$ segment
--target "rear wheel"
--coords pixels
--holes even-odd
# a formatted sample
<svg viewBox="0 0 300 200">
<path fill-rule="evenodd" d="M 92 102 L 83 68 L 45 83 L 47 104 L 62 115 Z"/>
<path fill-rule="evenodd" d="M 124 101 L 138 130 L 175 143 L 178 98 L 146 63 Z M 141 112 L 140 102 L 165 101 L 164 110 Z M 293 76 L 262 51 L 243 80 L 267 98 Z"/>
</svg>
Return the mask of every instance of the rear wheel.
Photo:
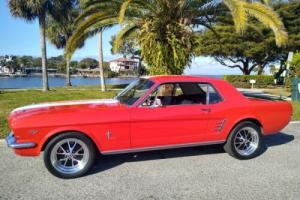
<svg viewBox="0 0 300 200">
<path fill-rule="evenodd" d="M 224 147 L 225 151 L 231 155 L 232 156 L 239 159 L 250 159 L 256 157 L 260 152 L 262 148 L 262 136 L 260 127 L 256 124 L 252 122 L 248 121 L 244 121 L 246 122 L 242 122 L 235 127 L 231 132 Z"/>
<path fill-rule="evenodd" d="M 71 133 L 66 133 L 59 135 L 51 140 L 47 145 L 44 152 L 44 162 L 48 170 L 54 175 L 61 178 L 74 178 L 79 177 L 85 174 L 93 165 L 95 158 L 95 147 L 93 143 L 89 138 L 82 134 L 74 132 L 69 132 Z"/>
</svg>

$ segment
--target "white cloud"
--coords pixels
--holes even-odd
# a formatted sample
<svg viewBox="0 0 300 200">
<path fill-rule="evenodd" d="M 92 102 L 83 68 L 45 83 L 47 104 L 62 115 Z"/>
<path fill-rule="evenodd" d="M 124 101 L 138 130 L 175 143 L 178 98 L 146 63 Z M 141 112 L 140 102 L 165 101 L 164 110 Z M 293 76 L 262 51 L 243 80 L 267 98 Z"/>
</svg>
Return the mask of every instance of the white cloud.
<svg viewBox="0 0 300 200">
<path fill-rule="evenodd" d="M 242 74 L 240 70 L 236 68 L 233 69 L 222 65 L 214 60 L 213 58 L 209 57 L 195 57 L 192 62 L 191 67 L 185 69 L 184 74 L 193 75 L 217 75 L 236 74 Z"/>
</svg>

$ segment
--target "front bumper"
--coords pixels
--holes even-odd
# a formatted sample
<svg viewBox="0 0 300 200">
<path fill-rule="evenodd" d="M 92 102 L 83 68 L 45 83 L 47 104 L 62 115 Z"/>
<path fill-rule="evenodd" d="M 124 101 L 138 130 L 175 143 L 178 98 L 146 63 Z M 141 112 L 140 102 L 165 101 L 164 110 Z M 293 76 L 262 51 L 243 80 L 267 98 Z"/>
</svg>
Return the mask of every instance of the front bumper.
<svg viewBox="0 0 300 200">
<path fill-rule="evenodd" d="M 10 147 L 14 149 L 30 148 L 35 147 L 36 145 L 36 143 L 30 142 L 17 143 L 15 138 L 12 132 L 6 137 L 6 142 L 8 146 L 9 147 Z"/>
</svg>

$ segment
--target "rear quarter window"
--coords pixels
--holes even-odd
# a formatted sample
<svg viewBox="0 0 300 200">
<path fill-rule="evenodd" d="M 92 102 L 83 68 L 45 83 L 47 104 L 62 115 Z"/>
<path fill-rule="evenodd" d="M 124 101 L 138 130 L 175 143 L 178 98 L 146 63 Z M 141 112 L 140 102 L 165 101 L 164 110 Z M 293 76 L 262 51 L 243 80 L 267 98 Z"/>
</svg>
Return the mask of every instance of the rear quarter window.
<svg viewBox="0 0 300 200">
<path fill-rule="evenodd" d="M 199 86 L 202 90 L 206 92 L 207 95 L 209 95 L 208 100 L 209 100 L 209 104 L 215 104 L 221 102 L 223 99 L 222 98 L 217 91 L 211 84 L 206 83 L 202 83 L 200 84 L 199 85 Z"/>
</svg>

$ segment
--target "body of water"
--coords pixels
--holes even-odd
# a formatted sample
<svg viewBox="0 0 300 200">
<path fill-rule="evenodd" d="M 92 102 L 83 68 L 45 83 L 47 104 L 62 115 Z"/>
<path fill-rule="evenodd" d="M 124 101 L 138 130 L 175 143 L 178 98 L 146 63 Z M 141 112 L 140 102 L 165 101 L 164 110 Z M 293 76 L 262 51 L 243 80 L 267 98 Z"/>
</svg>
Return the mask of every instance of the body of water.
<svg viewBox="0 0 300 200">
<path fill-rule="evenodd" d="M 1 77 L 0 75 L 0 89 L 13 89 L 34 88 L 42 88 L 42 77 L 40 76 L 17 77 Z M 99 78 L 91 77 L 86 78 L 80 77 L 71 77 L 71 82 L 73 86 L 95 85 L 100 85 L 100 80 Z M 137 78 L 108 78 L 104 81 L 109 85 L 128 84 Z M 65 77 L 55 77 L 49 76 L 49 83 L 50 87 L 56 87 L 65 86 L 66 81 Z M 224 76 L 220 75 L 209 75 L 210 77 L 219 78 L 221 79 Z"/>
<path fill-rule="evenodd" d="M 28 77 L 0 77 L 0 89 L 12 89 L 19 88 L 17 89 L 28 88 L 42 88 L 42 77 L 40 76 L 32 76 Z M 71 77 L 71 82 L 73 86 L 95 85 L 100 85 L 100 79 L 95 77 L 90 77 L 86 78 L 80 77 Z M 128 84 L 134 80 L 136 79 L 134 78 L 108 78 L 104 81 L 109 85 Z M 53 77 L 49 76 L 49 83 L 50 87 L 56 87 L 65 86 L 66 81 L 65 77 Z"/>
</svg>

